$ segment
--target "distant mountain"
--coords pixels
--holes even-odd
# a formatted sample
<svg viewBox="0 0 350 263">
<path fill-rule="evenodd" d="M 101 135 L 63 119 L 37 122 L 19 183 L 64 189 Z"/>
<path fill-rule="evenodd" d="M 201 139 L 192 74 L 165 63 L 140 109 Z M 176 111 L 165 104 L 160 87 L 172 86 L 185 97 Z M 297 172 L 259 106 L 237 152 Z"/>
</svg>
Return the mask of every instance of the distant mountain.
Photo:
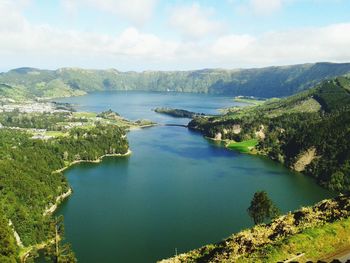
<svg viewBox="0 0 350 263">
<path fill-rule="evenodd" d="M 267 98 L 287 96 L 309 88 L 326 79 L 350 73 L 350 63 L 337 64 L 333 63 L 316 63 L 287 66 L 261 68 L 224 70 L 225 69 L 209 69 L 190 71 L 155 71 L 133 72 L 121 72 L 114 69 L 106 70 L 91 70 L 76 68 L 63 68 L 56 70 L 42 70 L 28 67 L 15 69 L 0 74 L 0 84 L 6 84 L 0 87 L 0 95 L 17 94 L 28 97 L 58 97 L 79 95 L 96 91 L 127 90 L 160 91 L 167 91 L 222 94 L 235 96 L 240 95 L 263 97 Z M 7 89 L 8 85 L 12 88 L 11 92 Z"/>
</svg>

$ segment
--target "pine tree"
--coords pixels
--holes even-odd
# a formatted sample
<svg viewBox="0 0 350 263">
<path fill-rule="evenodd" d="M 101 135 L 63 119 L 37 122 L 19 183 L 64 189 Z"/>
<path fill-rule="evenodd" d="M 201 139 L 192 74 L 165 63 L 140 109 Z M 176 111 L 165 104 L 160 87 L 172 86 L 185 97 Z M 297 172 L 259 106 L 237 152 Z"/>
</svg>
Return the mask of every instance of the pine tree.
<svg viewBox="0 0 350 263">
<path fill-rule="evenodd" d="M 271 219 L 276 217 L 279 213 L 279 210 L 274 204 L 265 191 L 260 191 L 255 193 L 250 205 L 249 209 L 248 207 L 248 212 L 250 216 L 253 220 L 255 224 L 259 224 L 263 222 L 267 219 Z"/>
</svg>

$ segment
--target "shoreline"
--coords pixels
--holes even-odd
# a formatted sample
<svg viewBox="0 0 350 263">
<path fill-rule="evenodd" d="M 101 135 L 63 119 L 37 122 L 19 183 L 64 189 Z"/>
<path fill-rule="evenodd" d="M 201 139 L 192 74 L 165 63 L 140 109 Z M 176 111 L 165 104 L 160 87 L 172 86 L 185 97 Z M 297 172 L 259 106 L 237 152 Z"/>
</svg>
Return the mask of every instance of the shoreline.
<svg viewBox="0 0 350 263">
<path fill-rule="evenodd" d="M 57 209 L 59 205 L 73 193 L 72 189 L 70 186 L 68 190 L 66 191 L 68 192 L 63 193 L 60 195 L 56 197 L 56 199 L 55 203 L 50 206 L 46 209 L 44 210 L 43 215 L 43 216 L 47 216 L 53 214 Z"/>
<path fill-rule="evenodd" d="M 154 126 L 159 126 L 159 124 L 157 123 L 152 123 L 154 124 L 149 124 L 137 126 L 133 126 L 128 128 L 127 131 L 133 131 L 140 130 L 145 128 L 156 127 Z"/>
<path fill-rule="evenodd" d="M 72 166 L 76 164 L 83 163 L 98 163 L 102 162 L 103 158 L 108 157 L 123 157 L 128 156 L 132 154 L 132 152 L 129 148 L 126 153 L 122 154 L 119 153 L 115 154 L 105 154 L 101 156 L 94 160 L 77 160 L 70 163 L 62 168 L 59 169 L 52 172 L 53 173 L 59 173 L 64 171 Z"/>
<path fill-rule="evenodd" d="M 105 154 L 101 156 L 95 160 L 77 160 L 70 163 L 64 167 L 60 169 L 54 171 L 51 173 L 59 173 L 64 171 L 72 166 L 76 164 L 83 163 L 98 163 L 102 162 L 103 158 L 108 157 L 123 157 L 128 156 L 132 154 L 132 152 L 129 148 L 126 153 L 122 154 L 118 153 L 116 154 Z M 51 206 L 44 210 L 43 215 L 44 216 L 51 216 L 58 208 L 61 203 L 73 194 L 73 190 L 70 186 L 66 193 L 63 193 L 55 198 L 56 199 L 55 203 L 51 205 Z M 45 248 L 45 246 L 51 241 L 42 241 L 44 242 L 38 244 L 34 244 L 28 247 L 22 247 L 22 254 L 21 251 L 19 255 L 21 262 L 26 262 L 26 260 L 33 249 L 35 249 L 40 250 Z"/>
<path fill-rule="evenodd" d="M 223 144 L 223 147 L 228 150 L 238 152 L 242 154 L 257 155 L 261 156 L 265 156 L 267 155 L 263 154 L 256 149 L 255 147 L 248 152 L 243 152 L 236 149 L 232 149 L 228 147 L 230 143 L 234 142 L 236 143 L 240 143 L 233 140 L 227 139 L 216 139 L 211 137 L 205 136 L 203 135 L 204 138 L 210 141 L 211 141 Z"/>
</svg>

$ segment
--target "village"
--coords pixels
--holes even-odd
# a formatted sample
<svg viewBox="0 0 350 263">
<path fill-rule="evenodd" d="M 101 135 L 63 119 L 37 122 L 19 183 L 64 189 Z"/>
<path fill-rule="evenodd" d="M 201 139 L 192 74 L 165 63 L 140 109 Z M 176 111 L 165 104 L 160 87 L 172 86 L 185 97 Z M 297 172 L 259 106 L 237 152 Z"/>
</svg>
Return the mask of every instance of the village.
<svg viewBox="0 0 350 263">
<path fill-rule="evenodd" d="M 17 102 L 13 100 L 4 98 L 6 99 L 4 99 L 0 100 L 0 112 L 11 112 L 16 110 L 23 113 L 51 113 L 64 112 L 68 112 L 69 110 L 64 108 L 58 107 L 56 106 L 60 104 L 58 104 L 54 102 L 43 102 L 31 101 Z"/>
<path fill-rule="evenodd" d="M 66 136 L 68 135 L 70 130 L 74 128 L 80 128 L 88 130 L 97 125 L 115 125 L 123 128 L 127 130 L 155 125 L 153 122 L 145 120 L 138 120 L 134 122 L 127 120 L 111 110 L 97 114 L 93 112 L 76 112 L 70 104 L 54 102 L 42 102 L 34 101 L 16 102 L 10 99 L 2 98 L 0 101 L 0 129 L 7 129 L 24 131 L 30 134 L 32 139 L 47 140 L 57 137 Z M 30 126 L 15 121 L 10 123 L 8 121 L 9 119 L 20 120 L 26 119 L 32 122 L 43 118 L 45 116 L 57 117 L 53 122 L 52 120 L 51 127 L 38 127 L 33 124 Z"/>
</svg>

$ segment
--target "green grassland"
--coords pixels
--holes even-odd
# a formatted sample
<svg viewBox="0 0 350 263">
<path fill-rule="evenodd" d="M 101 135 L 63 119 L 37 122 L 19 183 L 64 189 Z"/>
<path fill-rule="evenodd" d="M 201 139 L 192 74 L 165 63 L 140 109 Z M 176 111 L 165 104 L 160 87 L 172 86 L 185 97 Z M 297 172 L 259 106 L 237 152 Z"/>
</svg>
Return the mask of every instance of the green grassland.
<svg viewBox="0 0 350 263">
<path fill-rule="evenodd" d="M 72 115 L 73 113 L 73 117 L 80 118 L 94 118 L 98 115 L 96 113 L 92 112 L 73 112 Z"/>
<path fill-rule="evenodd" d="M 248 140 L 240 142 L 230 142 L 227 144 L 227 148 L 238 151 L 244 153 L 251 153 L 252 151 L 258 143 L 258 140 L 256 139 L 250 139 L 252 140 Z"/>
<path fill-rule="evenodd" d="M 282 262 L 286 260 L 291 259 L 295 256 L 300 255 L 296 260 L 302 262 L 324 260 L 327 262 L 331 261 L 337 253 L 345 250 L 350 251 L 350 218 L 349 218 L 331 223 L 326 223 L 325 225 L 309 229 L 280 241 L 275 244 L 264 247 L 246 257 L 239 258 L 236 262 Z"/>
<path fill-rule="evenodd" d="M 233 99 L 234 102 L 238 102 L 245 103 L 251 105 L 259 105 L 263 104 L 266 100 L 262 99 L 258 99 L 246 97 L 242 97 L 238 96 Z"/>
<path fill-rule="evenodd" d="M 46 131 L 45 134 L 47 136 L 55 137 L 59 137 L 68 136 L 69 134 L 68 132 L 58 131 Z"/>
</svg>

